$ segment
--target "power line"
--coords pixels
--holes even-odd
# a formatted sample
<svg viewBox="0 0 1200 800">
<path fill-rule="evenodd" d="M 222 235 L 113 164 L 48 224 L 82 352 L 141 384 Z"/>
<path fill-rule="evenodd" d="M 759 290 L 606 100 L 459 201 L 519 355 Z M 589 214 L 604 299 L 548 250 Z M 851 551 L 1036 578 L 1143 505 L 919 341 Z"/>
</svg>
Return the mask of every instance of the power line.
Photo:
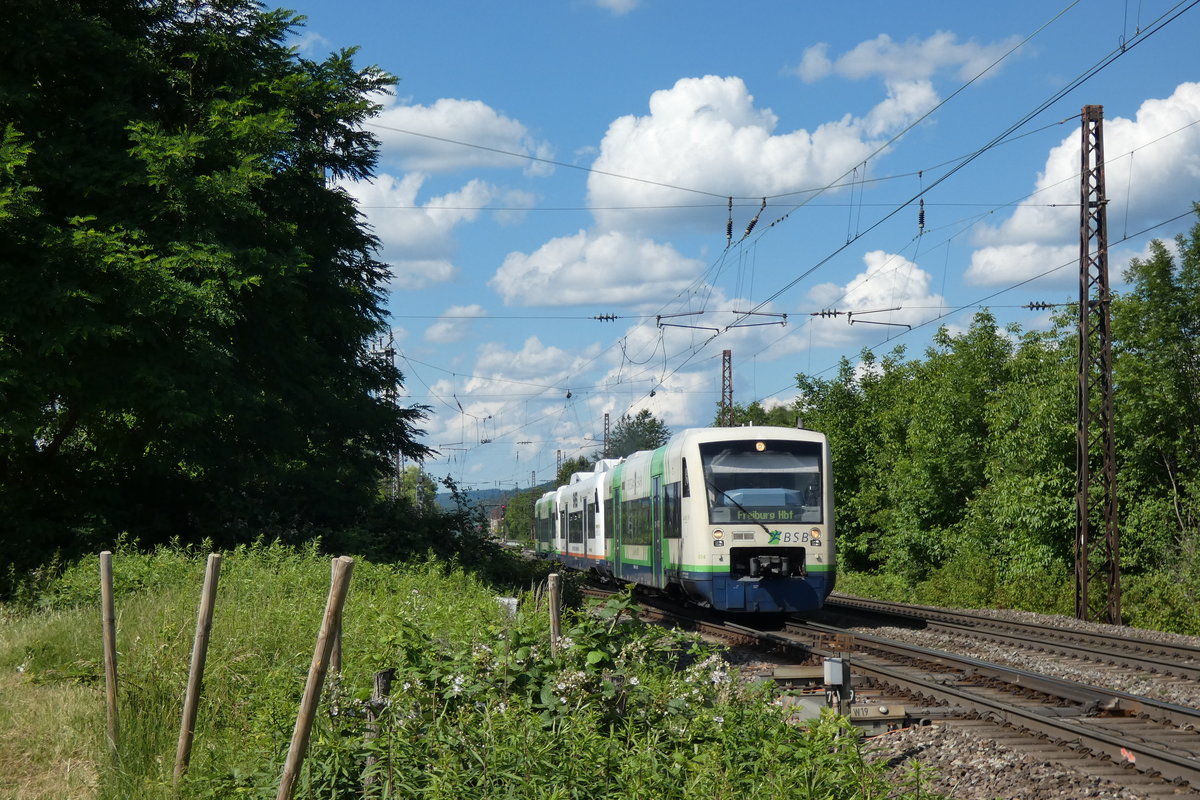
<svg viewBox="0 0 1200 800">
<path fill-rule="evenodd" d="M 1148 27 L 1138 32 L 1130 42 L 1124 42 L 1083 73 L 1075 78 L 987 143 L 910 198 L 874 222 L 865 230 L 857 233 L 851 238 L 752 309 L 756 311 L 789 290 L 855 242 L 878 227 L 995 146 L 1009 135 L 1133 48 L 1163 28 L 1167 24 L 1197 4 L 1200 0 L 1191 0 L 1187 5 L 1168 19 L 1170 11 L 1163 14 Z M 1077 3 L 1071 3 L 1036 31 L 1025 38 L 1022 43 L 1026 42 Z M 1174 7 L 1172 11 L 1185 5 L 1182 1 Z M 909 125 L 897 138 L 913 126 Z M 965 89 L 966 84 L 953 94 Z"/>
<path fill-rule="evenodd" d="M 462 141 L 427 133 L 403 129 L 374 122 L 368 122 L 363 125 L 374 128 L 485 151 L 527 160 L 614 178 L 647 184 L 675 190 L 725 199 L 726 195 L 718 193 L 671 184 L 659 181 L 621 174 L 554 160 L 523 153 Z"/>
</svg>

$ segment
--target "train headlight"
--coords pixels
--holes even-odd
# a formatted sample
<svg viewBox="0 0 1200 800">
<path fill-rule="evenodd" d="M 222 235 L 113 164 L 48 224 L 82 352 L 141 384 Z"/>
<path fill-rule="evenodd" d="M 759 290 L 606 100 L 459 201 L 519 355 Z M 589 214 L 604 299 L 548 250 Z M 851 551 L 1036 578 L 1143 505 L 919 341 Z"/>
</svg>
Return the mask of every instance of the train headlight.
<svg viewBox="0 0 1200 800">
<path fill-rule="evenodd" d="M 718 541 L 723 539 L 724 535 L 723 531 L 718 529 L 713 531 L 712 535 L 714 540 Z"/>
<path fill-rule="evenodd" d="M 821 536 L 821 532 L 819 528 L 812 528 L 809 533 L 809 544 L 814 547 L 820 547 L 822 544 L 820 536 Z"/>
</svg>

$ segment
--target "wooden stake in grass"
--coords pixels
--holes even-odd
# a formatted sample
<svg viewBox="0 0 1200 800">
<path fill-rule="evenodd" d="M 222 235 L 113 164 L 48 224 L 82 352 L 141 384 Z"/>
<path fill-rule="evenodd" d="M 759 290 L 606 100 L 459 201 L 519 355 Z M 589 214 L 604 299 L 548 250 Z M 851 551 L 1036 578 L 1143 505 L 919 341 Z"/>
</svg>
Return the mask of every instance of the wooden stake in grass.
<svg viewBox="0 0 1200 800">
<path fill-rule="evenodd" d="M 390 702 L 391 686 L 395 671 L 394 667 L 375 673 L 371 698 L 367 711 L 366 741 L 370 746 L 378 737 L 380 726 L 378 721 Z M 363 780 L 363 786 L 364 796 L 370 796 L 371 791 L 377 780 L 375 765 L 378 757 L 373 753 L 366 758 Z"/>
<path fill-rule="evenodd" d="M 335 682 L 339 679 L 342 668 L 341 625 L 340 614 L 334 629 L 329 661 L 329 670 Z M 340 559 L 333 559 L 331 565 L 331 585 L 336 579 Z"/>
<path fill-rule="evenodd" d="M 104 661 L 105 667 L 107 713 L 107 737 L 110 751 L 115 757 L 118 753 L 119 731 L 117 697 L 118 689 L 117 672 L 116 625 L 113 595 L 112 551 L 103 551 L 100 555 L 100 572 Z"/>
<path fill-rule="evenodd" d="M 324 616 L 320 630 L 278 792 L 276 800 L 291 800 L 297 783 L 318 705 L 336 630 L 339 626 L 354 563 L 352 558 L 343 557 L 338 560 L 329 592 Z"/>
<path fill-rule="evenodd" d="M 180 732 L 173 778 L 178 781 L 188 768 L 198 708 L 199 699 L 212 623 L 217 584 L 219 575 L 221 554 L 209 554 L 200 603 Z"/>
<path fill-rule="evenodd" d="M 548 576 L 551 647 L 552 654 L 557 654 L 561 632 L 561 608 L 560 575 L 555 572 Z"/>
</svg>

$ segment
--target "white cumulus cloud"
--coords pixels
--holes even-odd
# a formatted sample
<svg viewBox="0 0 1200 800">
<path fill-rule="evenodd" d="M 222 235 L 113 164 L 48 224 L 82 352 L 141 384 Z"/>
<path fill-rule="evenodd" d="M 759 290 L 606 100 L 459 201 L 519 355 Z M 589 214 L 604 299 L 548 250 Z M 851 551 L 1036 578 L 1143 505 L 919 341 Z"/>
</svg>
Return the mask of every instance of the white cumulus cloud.
<svg viewBox="0 0 1200 800">
<path fill-rule="evenodd" d="M 880 76 L 888 81 L 903 82 L 927 80 L 942 70 L 953 69 L 960 80 L 973 78 L 1010 50 L 1020 39 L 1015 37 L 984 45 L 975 41 L 959 42 L 955 33 L 939 31 L 924 39 L 912 38 L 899 43 L 885 33 L 861 43 L 835 59 L 829 59 L 827 43 L 819 43 L 806 49 L 795 72 L 806 82 L 812 82 L 832 74 L 856 80 Z"/>
<path fill-rule="evenodd" d="M 597 233 L 581 230 L 577 234 L 551 240 L 532 253 L 511 252 L 488 284 L 502 296 L 506 305 L 523 305 L 548 307 L 589 303 L 647 304 L 660 301 L 685 288 L 703 268 L 701 262 L 683 256 L 671 246 L 617 232 Z"/>
<path fill-rule="evenodd" d="M 571 374 L 582 367 L 591 358 L 553 345 L 546 345 L 535 335 L 526 338 L 519 350 L 513 350 L 494 342 L 485 343 L 479 349 L 474 369 L 476 377 L 468 388 L 475 390 L 486 388 L 495 389 L 494 380 L 498 378 L 529 383 L 541 387 L 562 385 Z"/>
<path fill-rule="evenodd" d="M 1196 186 L 1200 184 L 1200 108 L 1200 83 L 1183 83 L 1169 97 L 1145 100 L 1132 120 L 1116 116 L 1103 122 L 1105 162 L 1105 190 L 1110 244 L 1118 240 L 1117 225 L 1124 231 L 1135 232 L 1185 212 L 1196 198 Z M 975 236 L 976 249 L 966 274 L 967 281 L 977 285 L 1008 285 L 1037 276 L 1052 268 L 1078 260 L 1080 134 L 1076 131 L 1066 136 L 1049 153 L 1030 196 L 1000 225 L 981 228 Z M 1077 270 L 1061 269 L 1052 280 L 1065 286 L 1077 280 Z M 1155 235 L 1170 236 L 1174 231 L 1164 231 Z M 1115 267 L 1110 252 L 1110 272 Z M 1190 222 L 1180 221 L 1178 230 Z"/>
<path fill-rule="evenodd" d="M 430 342 L 444 344 L 462 340 L 467 334 L 470 323 L 474 319 L 486 316 L 486 310 L 477 303 L 465 306 L 452 306 L 444 312 L 439 320 L 429 326 L 425 333 L 425 339 Z"/>
<path fill-rule="evenodd" d="M 825 283 L 814 287 L 808 294 L 811 300 L 824 308 L 844 312 L 853 312 L 853 316 L 813 317 L 814 345 L 840 346 L 860 340 L 873 328 L 872 336 L 879 334 L 877 323 L 917 325 L 934 318 L 945 306 L 945 299 L 934 291 L 932 275 L 901 255 L 876 250 L 865 253 L 863 259 L 866 269 L 844 285 Z"/>
<path fill-rule="evenodd" d="M 536 174 L 546 174 L 551 165 L 529 160 L 519 156 L 551 157 L 552 151 L 547 143 L 536 140 L 522 123 L 504 115 L 479 100 L 441 98 L 431 105 L 399 104 L 391 95 L 381 98 L 384 109 L 370 126 L 381 142 L 381 160 L 402 170 L 441 172 L 484 167 L 517 168 Z"/>
<path fill-rule="evenodd" d="M 758 108 L 741 78 L 710 76 L 679 79 L 672 88 L 653 92 L 647 116 L 624 115 L 611 123 L 603 139 L 588 182 L 589 204 L 600 228 L 633 231 L 661 230 L 664 225 L 685 223 L 711 225 L 712 229 L 723 231 L 726 212 L 722 196 L 764 196 L 824 185 L 850 170 L 878 146 L 864 140 L 860 123 L 849 117 L 824 124 L 815 129 L 776 133 L 778 118 L 770 109 Z M 630 206 L 675 207 L 635 212 L 609 209 Z M 700 203 L 717 206 L 704 212 L 678 206 Z M 711 197 L 673 187 L 714 193 L 722 197 Z M 616 178 L 603 172 L 643 179 L 638 181 Z M 735 225 L 744 226 L 751 213 L 746 213 Z"/>
<path fill-rule="evenodd" d="M 393 287 L 404 289 L 418 289 L 453 279 L 457 272 L 451 260 L 457 247 L 455 232 L 459 225 L 477 219 L 481 208 L 490 203 L 497 193 L 495 188 L 479 180 L 472 180 L 459 190 L 421 202 L 418 196 L 427 176 L 416 171 L 400 178 L 384 173 L 369 182 L 346 182 L 342 187 L 353 196 L 381 244 L 380 258 L 391 267 Z"/>
<path fill-rule="evenodd" d="M 596 0 L 596 4 L 600 7 L 609 11 L 618 16 L 626 14 L 636 8 L 640 5 L 640 0 Z"/>
</svg>

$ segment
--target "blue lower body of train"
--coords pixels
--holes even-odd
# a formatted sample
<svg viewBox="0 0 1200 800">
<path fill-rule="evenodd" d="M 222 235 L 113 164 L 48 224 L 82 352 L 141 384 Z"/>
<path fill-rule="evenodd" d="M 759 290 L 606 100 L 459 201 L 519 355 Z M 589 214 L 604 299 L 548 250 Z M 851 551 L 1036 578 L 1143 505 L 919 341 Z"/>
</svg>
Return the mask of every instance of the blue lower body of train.
<svg viewBox="0 0 1200 800">
<path fill-rule="evenodd" d="M 831 572 L 811 573 L 805 577 L 754 579 L 744 578 L 736 579 L 722 573 L 685 573 L 680 574 L 680 585 L 685 595 L 695 602 L 723 611 L 757 613 L 797 613 L 813 611 L 822 608 L 825 599 L 832 590 L 833 576 Z"/>
<path fill-rule="evenodd" d="M 668 591 L 675 585 L 689 601 L 720 611 L 754 613 L 801 613 L 814 611 L 823 607 L 825 599 L 834 589 L 835 574 L 832 569 L 825 571 L 811 570 L 803 577 L 732 578 L 728 573 L 680 570 L 667 576 L 657 576 L 651 566 L 624 562 L 619 565 L 619 575 L 612 561 L 589 559 L 578 555 L 558 553 L 542 553 L 561 562 L 568 568 L 595 572 L 610 577 Z"/>
</svg>

